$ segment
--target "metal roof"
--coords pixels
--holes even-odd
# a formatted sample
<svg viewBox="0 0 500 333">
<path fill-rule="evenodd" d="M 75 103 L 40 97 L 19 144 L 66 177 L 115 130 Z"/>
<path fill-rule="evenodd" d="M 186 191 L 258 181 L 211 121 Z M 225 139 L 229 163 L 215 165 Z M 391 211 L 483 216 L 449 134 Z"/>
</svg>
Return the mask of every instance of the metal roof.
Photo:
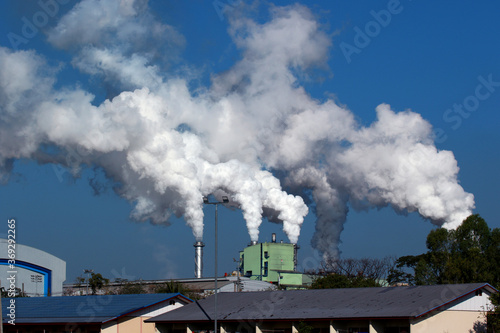
<svg viewBox="0 0 500 333">
<path fill-rule="evenodd" d="M 300 320 L 323 319 L 374 318 L 417 318 L 481 289 L 492 293 L 497 291 L 492 286 L 486 283 L 469 284 L 420 286 L 367 288 L 325 289 L 285 291 L 271 291 L 240 293 L 219 293 L 217 307 L 218 321 L 264 320 Z M 211 321 L 214 313 L 214 301 L 213 296 L 147 320 L 149 322 L 196 322 Z"/>
<path fill-rule="evenodd" d="M 191 300 L 178 293 L 166 293 L 164 294 L 149 294 L 115 295 L 75 296 L 43 297 L 37 297 L 15 298 L 15 323 L 102 323 L 160 303 L 175 298 L 191 301 Z M 2 303 L 4 322 L 8 321 L 9 307 L 11 298 L 3 298 Z"/>
</svg>

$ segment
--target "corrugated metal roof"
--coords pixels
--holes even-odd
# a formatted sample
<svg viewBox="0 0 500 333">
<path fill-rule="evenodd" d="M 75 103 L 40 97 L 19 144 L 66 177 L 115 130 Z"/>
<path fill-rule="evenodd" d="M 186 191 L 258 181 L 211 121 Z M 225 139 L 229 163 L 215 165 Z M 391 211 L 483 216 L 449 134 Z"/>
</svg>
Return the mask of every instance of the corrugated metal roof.
<svg viewBox="0 0 500 333">
<path fill-rule="evenodd" d="M 415 318 L 446 304 L 483 288 L 493 293 L 495 289 L 488 284 L 482 283 L 469 284 L 422 286 L 368 288 L 328 289 L 285 291 L 271 291 L 240 293 L 218 293 L 218 321 L 259 320 L 336 319 L 359 318 Z M 185 322 L 208 321 L 207 316 L 213 319 L 214 309 L 214 301 L 213 296 L 195 303 L 191 304 L 148 320 L 152 322 Z"/>
<path fill-rule="evenodd" d="M 15 323 L 98 323 L 151 306 L 170 299 L 178 297 L 186 298 L 178 293 L 167 293 L 165 294 L 146 294 L 122 295 L 69 296 L 51 297 L 37 297 L 15 298 Z M 8 322 L 9 307 L 11 298 L 3 298 L 2 305 L 4 317 L 4 322 Z"/>
<path fill-rule="evenodd" d="M 276 285 L 265 281 L 253 280 L 247 277 L 240 277 L 240 282 L 243 288 L 241 292 L 263 291 L 270 290 L 275 290 L 279 287 Z M 221 293 L 222 292 L 234 292 L 234 286 L 237 281 L 238 277 L 234 276 L 228 278 L 230 281 L 230 285 L 227 285 L 219 289 Z"/>
</svg>

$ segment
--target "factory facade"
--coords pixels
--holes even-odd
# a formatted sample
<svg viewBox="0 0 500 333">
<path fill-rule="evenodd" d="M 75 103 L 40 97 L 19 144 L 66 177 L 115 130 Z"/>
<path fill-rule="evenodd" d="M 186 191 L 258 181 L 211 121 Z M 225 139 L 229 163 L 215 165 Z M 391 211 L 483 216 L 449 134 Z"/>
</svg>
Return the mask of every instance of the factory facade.
<svg viewBox="0 0 500 333">
<path fill-rule="evenodd" d="M 310 284 L 312 280 L 308 275 L 297 272 L 297 254 L 299 247 L 295 244 L 276 242 L 276 235 L 273 233 L 271 242 L 267 242 L 261 243 L 253 242 L 240 253 L 240 273 L 245 277 L 255 280 L 263 281 L 272 283 L 284 288 L 299 288 Z"/>
<path fill-rule="evenodd" d="M 63 295 L 63 283 L 66 279 L 66 262 L 48 253 L 35 248 L 17 243 L 12 246 L 7 239 L 0 239 L 0 286 L 7 290 L 15 290 L 16 295 L 22 294 L 29 297 Z"/>
</svg>

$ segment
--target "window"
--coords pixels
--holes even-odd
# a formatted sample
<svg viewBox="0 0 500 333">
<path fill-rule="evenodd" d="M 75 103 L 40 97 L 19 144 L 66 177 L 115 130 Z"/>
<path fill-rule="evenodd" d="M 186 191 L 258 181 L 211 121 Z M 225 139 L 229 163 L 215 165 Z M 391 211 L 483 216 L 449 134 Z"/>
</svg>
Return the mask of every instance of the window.
<svg viewBox="0 0 500 333">
<path fill-rule="evenodd" d="M 269 255 L 268 251 L 265 251 L 264 254 L 264 256 L 266 259 L 269 258 Z"/>
</svg>

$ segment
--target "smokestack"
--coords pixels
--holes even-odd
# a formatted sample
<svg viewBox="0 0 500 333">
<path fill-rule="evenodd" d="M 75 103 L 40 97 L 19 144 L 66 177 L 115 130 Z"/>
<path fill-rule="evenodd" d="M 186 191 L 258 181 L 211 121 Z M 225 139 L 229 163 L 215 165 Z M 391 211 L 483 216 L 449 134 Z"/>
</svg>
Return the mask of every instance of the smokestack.
<svg viewBox="0 0 500 333">
<path fill-rule="evenodd" d="M 195 278 L 202 278 L 203 264 L 203 247 L 205 246 L 203 242 L 199 241 L 194 244 L 195 250 Z"/>
<path fill-rule="evenodd" d="M 250 245 L 257 245 L 258 243 L 258 241 L 251 241 Z"/>
<path fill-rule="evenodd" d="M 272 233 L 272 243 L 276 243 L 276 234 L 274 233 Z"/>
</svg>

